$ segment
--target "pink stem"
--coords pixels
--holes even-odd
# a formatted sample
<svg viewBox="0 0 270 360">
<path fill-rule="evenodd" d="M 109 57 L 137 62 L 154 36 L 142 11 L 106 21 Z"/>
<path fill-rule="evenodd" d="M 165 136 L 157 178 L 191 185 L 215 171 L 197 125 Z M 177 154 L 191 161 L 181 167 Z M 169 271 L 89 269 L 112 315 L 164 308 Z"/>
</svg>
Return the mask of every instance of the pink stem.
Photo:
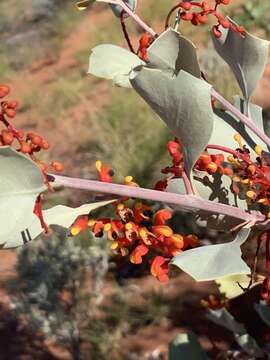
<svg viewBox="0 0 270 360">
<path fill-rule="evenodd" d="M 245 125 L 255 133 L 266 145 L 270 147 L 270 138 L 261 130 L 260 130 L 252 120 L 243 114 L 235 107 L 218 93 L 217 91 L 212 88 L 211 91 L 212 96 L 217 100 L 228 110 L 233 114 Z"/>
<path fill-rule="evenodd" d="M 239 153 L 236 151 L 227 147 L 219 145 L 208 144 L 207 147 L 207 149 L 211 149 L 218 150 L 224 152 L 229 153 L 237 157 L 239 157 Z"/>
<path fill-rule="evenodd" d="M 135 20 L 135 22 L 143 28 L 143 29 L 154 37 L 156 37 L 158 34 L 150 27 L 136 14 L 126 5 L 124 1 L 120 0 L 111 0 L 110 3 L 113 4 L 120 5 L 125 12 L 131 17 Z"/>
<path fill-rule="evenodd" d="M 224 146 L 218 145 L 208 144 L 207 147 L 207 149 L 212 149 L 221 151 L 232 154 L 238 158 L 240 158 L 250 165 L 254 164 L 248 157 L 243 155 L 244 154 L 239 153 L 236 151 Z M 266 177 L 266 174 L 257 166 L 256 165 L 256 170 L 262 177 Z"/>
<path fill-rule="evenodd" d="M 55 182 L 55 186 L 62 186 L 95 192 L 117 195 L 123 197 L 137 198 L 167 203 L 180 206 L 183 208 L 190 210 L 198 209 L 207 211 L 213 213 L 221 214 L 246 221 L 254 221 L 252 222 L 264 221 L 265 217 L 261 214 L 257 212 L 249 213 L 235 207 L 219 203 L 215 203 L 213 202 L 194 195 L 183 195 L 172 193 L 153 190 L 137 187 L 107 183 L 103 182 L 83 179 L 66 177 L 52 174 L 48 174 L 49 177 L 53 177 Z"/>
<path fill-rule="evenodd" d="M 185 171 L 183 171 L 182 176 L 182 177 L 186 191 L 186 193 L 190 195 L 194 195 L 195 192 L 194 191 L 190 180 L 187 175 Z"/>
</svg>

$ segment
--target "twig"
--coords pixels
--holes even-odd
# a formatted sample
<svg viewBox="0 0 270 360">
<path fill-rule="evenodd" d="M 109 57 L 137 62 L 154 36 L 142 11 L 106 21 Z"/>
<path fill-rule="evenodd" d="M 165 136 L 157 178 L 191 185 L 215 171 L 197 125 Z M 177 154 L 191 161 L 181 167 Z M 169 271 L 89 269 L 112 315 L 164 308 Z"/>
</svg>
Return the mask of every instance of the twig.
<svg viewBox="0 0 270 360">
<path fill-rule="evenodd" d="M 146 32 L 150 33 L 153 37 L 157 37 L 159 35 L 150 27 L 136 14 L 126 5 L 124 1 L 120 0 L 110 0 L 110 4 L 120 5 L 123 10 L 132 18 L 133 18 L 135 22 L 143 28 Z"/>
<path fill-rule="evenodd" d="M 260 130 L 252 120 L 243 114 L 234 106 L 228 101 L 219 94 L 216 90 L 212 88 L 211 91 L 212 96 L 217 100 L 228 110 L 234 115 L 245 125 L 257 135 L 266 145 L 270 147 L 270 138 L 261 130 Z"/>
<path fill-rule="evenodd" d="M 124 9 L 121 13 L 120 18 L 121 25 L 124 36 L 127 42 L 129 48 L 131 52 L 135 54 L 136 53 L 133 47 L 130 39 L 128 33 L 125 22 L 124 14 L 125 16 L 125 12 Z"/>
<path fill-rule="evenodd" d="M 161 202 L 180 206 L 188 210 L 193 210 L 197 209 L 204 210 L 208 212 L 226 215 L 235 218 L 246 221 L 260 222 L 265 220 L 265 216 L 257 212 L 248 213 L 236 207 L 224 204 L 213 202 L 194 195 L 182 195 L 174 193 L 165 192 L 137 187 L 116 184 L 112 184 L 98 181 L 67 177 L 51 174 L 49 174 L 49 180 L 54 182 L 53 186 L 61 186 L 101 193 L 111 194 L 125 197 L 136 198 Z"/>
</svg>

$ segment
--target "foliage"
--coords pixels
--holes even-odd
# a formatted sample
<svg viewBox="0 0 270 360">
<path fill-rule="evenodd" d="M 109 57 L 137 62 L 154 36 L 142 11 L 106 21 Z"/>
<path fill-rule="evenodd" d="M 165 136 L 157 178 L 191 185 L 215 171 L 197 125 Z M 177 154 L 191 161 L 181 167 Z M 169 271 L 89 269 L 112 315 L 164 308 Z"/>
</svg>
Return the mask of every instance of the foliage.
<svg viewBox="0 0 270 360">
<path fill-rule="evenodd" d="M 221 7 L 229 4 L 231 0 L 217 0 L 212 4 L 207 2 L 181 1 L 170 9 L 165 21 L 165 30 L 158 34 L 134 12 L 138 3 L 134 0 L 85 0 L 77 2 L 78 9 L 83 10 L 99 2 L 106 2 L 119 20 L 129 50 L 110 44 L 96 45 L 90 54 L 88 74 L 113 81 L 114 85 L 134 91 L 167 126 L 175 137 L 166 144 L 171 162 L 161 170 L 163 176 L 155 185 L 153 190 L 142 188 L 132 176 L 120 176 L 116 185 L 113 167 L 98 160 L 96 166 L 98 181 L 66 177 L 50 173 L 49 169 L 63 171 L 63 165 L 56 160 L 48 164 L 39 160 L 35 154 L 50 147 L 41 135 L 16 129 L 12 120 L 17 114 L 18 102 L 7 100 L 10 89 L 5 85 L 0 86 L 1 109 L 0 162 L 3 173 L 0 179 L 3 213 L 0 234 L 3 248 L 17 247 L 37 238 L 43 232 L 48 233 L 50 225 L 57 224 L 67 229 L 72 237 L 89 230 L 96 238 L 106 237 L 115 253 L 129 259 L 132 264 L 148 266 L 152 275 L 162 282 L 168 282 L 172 265 L 176 266 L 198 281 L 215 280 L 228 276 L 250 275 L 250 282 L 243 292 L 250 292 L 257 276 L 257 260 L 261 246 L 265 244 L 265 273 L 270 272 L 270 233 L 269 229 L 270 207 L 270 165 L 268 129 L 262 116 L 262 109 L 249 101 L 264 71 L 267 60 L 269 43 L 249 33 L 244 26 L 221 14 Z M 28 321 L 43 323 L 43 332 L 59 334 L 59 340 L 71 344 L 70 350 L 74 358 L 80 358 L 80 327 L 84 322 L 78 307 L 83 279 L 75 277 L 81 266 L 90 265 L 91 249 L 69 249 L 61 237 L 55 251 L 72 257 L 72 251 L 78 255 L 69 270 L 63 261 L 60 277 L 52 289 L 46 282 L 30 290 L 22 281 L 22 290 L 34 299 L 38 297 L 38 310 L 33 307 Z M 197 27 L 209 23 L 213 19 L 211 34 L 214 50 L 229 66 L 242 93 L 241 97 L 236 96 L 234 106 L 221 96 L 207 80 L 207 75 L 202 72 L 194 44 L 177 30 L 186 22 Z M 257 342 L 249 333 L 249 329 L 230 313 L 230 304 L 226 296 L 216 299 L 211 297 L 205 302 L 209 319 L 234 333 L 235 342 L 250 356 L 262 357 L 268 353 L 267 336 Z M 208 228 L 230 233 L 229 242 L 204 246 L 194 234 L 176 233 L 170 225 L 174 207 L 195 213 L 196 222 Z M 59 186 L 81 189 L 110 195 L 101 200 L 75 208 L 59 206 L 44 210 L 42 206 L 43 193 Z M 52 308 L 54 313 L 59 311 L 61 315 L 44 324 L 44 312 L 48 318 L 47 298 L 58 285 L 60 297 L 67 291 L 69 311 L 75 315 L 66 318 L 62 308 Z M 260 293 L 263 304 L 252 304 L 252 308 L 267 326 L 270 300 L 270 284 L 268 274 L 263 280 Z M 243 261 L 241 246 L 256 234 L 257 248 L 252 269 Z M 144 30 L 136 47 L 131 39 L 126 24 L 129 16 Z M 112 207 L 111 217 L 94 216 L 91 211 L 111 203 Z M 112 129 L 118 126 L 118 113 L 113 112 L 107 120 Z M 44 0 L 38 8 L 55 12 L 55 4 Z M 154 136 L 151 136 L 145 153 L 153 151 Z M 43 253 L 47 255 L 54 240 L 50 240 L 48 247 L 41 245 Z M 162 207 L 146 204 L 144 200 L 165 203 Z M 125 121 L 132 122 L 129 105 L 124 101 L 128 109 Z M 50 262 L 42 260 L 42 269 L 53 264 L 50 258 Z M 119 151 L 126 151 L 124 142 L 119 145 Z M 12 222 L 11 210 L 16 214 L 16 222 Z M 76 103 L 76 91 L 70 95 Z M 137 121 L 145 121 L 142 112 Z M 16 303 L 16 308 L 23 312 L 20 303 Z M 58 319 L 66 326 L 62 331 Z M 49 298 L 57 304 L 57 297 Z M 196 356 L 200 356 L 198 343 Z M 155 132 L 155 125 L 149 130 Z"/>
</svg>

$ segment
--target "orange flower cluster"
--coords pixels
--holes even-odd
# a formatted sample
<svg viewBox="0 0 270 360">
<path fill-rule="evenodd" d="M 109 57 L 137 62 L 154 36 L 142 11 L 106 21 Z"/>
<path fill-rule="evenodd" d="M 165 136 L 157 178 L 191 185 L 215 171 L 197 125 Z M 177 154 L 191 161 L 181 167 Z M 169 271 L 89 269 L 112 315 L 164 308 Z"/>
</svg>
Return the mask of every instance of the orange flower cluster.
<svg viewBox="0 0 270 360">
<path fill-rule="evenodd" d="M 230 154 L 226 160 L 223 154 L 210 154 L 206 151 L 201 155 L 194 168 L 201 171 L 205 171 L 209 174 L 213 174 L 218 173 L 222 175 L 226 175 L 231 177 L 232 181 L 231 191 L 236 194 L 239 198 L 243 200 L 245 199 L 249 205 L 255 204 L 260 205 L 260 210 L 270 217 L 269 207 L 270 205 L 270 157 L 268 153 L 263 151 L 260 145 L 255 146 L 255 151 L 257 155 L 255 162 L 252 160 L 249 149 L 243 144 L 241 136 L 238 133 L 234 135 L 234 139 L 238 144 L 238 148 L 235 150 L 221 146 L 215 145 L 208 145 L 208 148 L 216 149 Z"/>
<path fill-rule="evenodd" d="M 269 209 L 270 203 L 270 155 L 262 150 L 261 146 L 258 145 L 254 148 L 257 155 L 255 162 L 251 159 L 250 152 L 247 147 L 243 144 L 240 134 L 236 133 L 233 138 L 237 142 L 238 146 L 235 150 L 223 146 L 215 145 L 208 145 L 206 150 L 200 156 L 193 169 L 206 172 L 210 175 L 217 174 L 231 176 L 232 182 L 231 191 L 241 198 L 246 200 L 249 206 L 255 203 L 264 206 L 259 209 L 270 217 L 270 213 Z M 168 181 L 174 178 L 181 178 L 182 176 L 184 167 L 182 147 L 179 139 L 176 138 L 168 142 L 167 148 L 173 164 L 162 169 L 162 173 L 166 174 L 166 177 L 155 184 L 155 190 L 164 191 L 168 185 Z M 223 153 L 212 154 L 207 152 L 207 148 L 222 151 Z M 226 152 L 230 154 L 226 159 L 223 152 Z"/>
<path fill-rule="evenodd" d="M 156 212 L 149 206 L 138 201 L 131 206 L 127 205 L 128 198 L 123 198 L 114 205 L 115 211 L 115 218 L 106 218 L 94 219 L 87 216 L 82 216 L 76 219 L 70 229 L 70 234 L 74 236 L 88 229 L 92 232 L 95 237 L 101 237 L 106 235 L 111 244 L 111 249 L 123 256 L 129 256 L 130 262 L 134 264 L 141 264 L 145 256 L 151 265 L 151 274 L 156 277 L 159 281 L 164 282 L 168 280 L 168 266 L 171 258 L 186 249 L 197 246 L 198 240 L 195 235 L 184 235 L 176 234 L 166 222 L 172 218 L 172 212 L 164 208 Z M 96 165 L 100 181 L 111 182 L 114 173 L 112 167 L 97 160 Z M 179 155 L 179 142 L 172 142 L 169 146 L 172 156 L 179 165 L 183 157 Z M 124 178 L 124 184 L 128 186 L 139 186 L 130 175 Z"/>
<path fill-rule="evenodd" d="M 254 148 L 257 155 L 255 162 L 251 158 L 249 149 L 242 143 L 241 135 L 235 134 L 234 138 L 238 144 L 239 147 L 235 150 L 231 152 L 231 155 L 227 157 L 227 161 L 232 171 L 232 173 L 225 174 L 231 176 L 232 180 L 232 191 L 242 199 L 246 199 L 248 204 L 251 205 L 255 203 L 264 206 L 261 211 L 265 212 L 269 211 L 268 206 L 270 206 L 270 179 L 269 175 L 270 171 L 270 158 L 268 154 L 262 150 L 261 146 L 258 145 Z"/>
<path fill-rule="evenodd" d="M 230 176 L 233 175 L 233 171 L 231 166 L 228 166 L 228 163 L 225 162 L 225 158 L 223 154 L 210 154 L 207 152 L 203 152 L 195 165 L 195 170 L 205 171 L 209 174 L 212 174 L 217 173 L 226 175 Z"/>
<path fill-rule="evenodd" d="M 242 147 L 237 149 L 238 156 L 229 156 L 228 160 L 232 165 L 234 175 L 232 178 L 233 183 L 232 188 L 233 192 L 239 196 L 245 197 L 249 205 L 256 203 L 259 205 L 270 206 L 270 180 L 269 175 L 270 167 L 270 159 L 267 153 L 263 152 L 260 146 L 256 147 L 257 156 L 256 161 L 251 161 L 249 150 L 244 146 L 240 146 Z"/>
<path fill-rule="evenodd" d="M 48 150 L 50 146 L 48 142 L 41 136 L 35 133 L 31 132 L 25 134 L 22 130 L 18 130 L 10 123 L 10 119 L 16 118 L 17 112 L 18 103 L 16 100 L 12 100 L 12 101 L 4 99 L 10 92 L 10 88 L 5 85 L 0 85 L 0 99 L 2 99 L 0 103 L 0 123 L 2 123 L 4 127 L 0 134 L 0 146 L 8 145 L 11 146 L 15 143 L 19 146 L 16 150 L 21 153 L 28 154 L 31 158 L 41 169 L 44 176 L 45 181 L 47 184 L 46 176 L 46 172 L 50 166 L 54 171 L 63 171 L 64 167 L 61 163 L 56 161 L 52 162 L 49 166 L 44 163 L 36 158 L 35 153 L 39 152 L 42 150 Z"/>
<path fill-rule="evenodd" d="M 111 242 L 111 248 L 122 256 L 128 256 L 132 264 L 142 264 L 144 256 L 148 255 L 151 266 L 151 274 L 156 277 L 159 281 L 164 282 L 168 280 L 168 265 L 171 258 L 186 249 L 197 245 L 198 241 L 197 237 L 193 235 L 182 235 L 174 233 L 172 229 L 165 223 L 172 217 L 172 213 L 166 209 L 158 210 L 155 214 L 151 207 L 140 202 L 136 202 L 133 207 L 127 206 L 123 201 L 115 205 L 115 212 L 116 218 L 112 219 L 108 218 L 95 219 L 85 216 L 78 218 L 70 228 L 70 233 L 74 236 L 87 229 L 91 231 L 95 237 L 101 237 L 105 234 Z"/>
</svg>

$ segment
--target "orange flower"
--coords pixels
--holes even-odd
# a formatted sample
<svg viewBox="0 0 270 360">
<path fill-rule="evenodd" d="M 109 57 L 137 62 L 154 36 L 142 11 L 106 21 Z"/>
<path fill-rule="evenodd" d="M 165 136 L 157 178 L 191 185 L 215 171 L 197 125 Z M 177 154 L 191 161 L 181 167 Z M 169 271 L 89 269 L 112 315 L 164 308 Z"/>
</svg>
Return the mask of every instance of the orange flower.
<svg viewBox="0 0 270 360">
<path fill-rule="evenodd" d="M 96 221 L 93 227 L 92 231 L 96 238 L 97 237 L 102 237 L 103 235 L 103 231 L 104 225 L 103 221 Z"/>
<path fill-rule="evenodd" d="M 144 61 L 147 61 L 148 58 L 147 49 L 153 40 L 153 37 L 149 34 L 146 31 L 141 37 L 139 41 L 139 45 L 138 54 Z"/>
<path fill-rule="evenodd" d="M 124 237 L 121 237 L 116 240 L 112 242 L 111 249 L 116 250 L 119 252 L 120 252 L 121 256 L 125 256 L 128 255 L 129 251 L 128 247 L 130 246 L 130 241 Z"/>
<path fill-rule="evenodd" d="M 175 165 L 180 165 L 180 164 L 183 159 L 183 157 L 181 145 L 178 139 L 177 138 L 174 140 L 172 140 L 168 142 L 167 147 L 169 153 L 172 158 L 174 166 Z"/>
<path fill-rule="evenodd" d="M 171 211 L 164 209 L 160 209 L 162 210 L 157 211 L 154 218 L 154 224 L 157 225 L 165 225 L 166 221 L 169 221 L 167 220 L 171 219 L 172 215 Z"/>
<path fill-rule="evenodd" d="M 207 309 L 210 309 L 215 310 L 220 309 L 224 307 L 225 307 L 225 303 L 224 299 L 222 299 L 216 296 L 211 294 L 212 295 L 209 295 L 207 299 L 202 299 L 200 302 L 203 307 Z"/>
<path fill-rule="evenodd" d="M 146 227 L 141 227 L 143 228 L 140 228 L 139 232 L 139 236 L 141 240 L 142 240 L 144 244 L 149 245 L 153 244 L 152 243 L 153 238 L 153 234 L 151 232 L 150 233 Z"/>
<path fill-rule="evenodd" d="M 165 238 L 164 245 L 164 253 L 168 256 L 175 256 L 184 248 L 185 244 L 183 236 L 182 236 L 179 234 L 173 234 L 172 236 Z"/>
<path fill-rule="evenodd" d="M 152 214 L 152 210 L 150 206 L 145 205 L 140 202 L 136 203 L 133 210 L 134 216 L 134 221 L 137 223 L 139 223 L 146 220 L 149 220 Z"/>
<path fill-rule="evenodd" d="M 133 210 L 126 206 L 122 203 L 119 203 L 117 206 L 116 210 L 116 214 L 119 216 L 123 223 L 127 223 L 134 220 L 134 215 Z"/>
<path fill-rule="evenodd" d="M 98 160 L 97 162 L 96 160 L 96 168 L 98 172 L 99 177 L 99 181 L 111 183 L 112 181 L 112 177 L 114 174 L 114 172 L 111 166 L 102 164 L 102 162 Z"/>
<path fill-rule="evenodd" d="M 163 225 L 159 225 L 161 226 L 153 226 L 152 229 L 153 232 L 156 236 L 161 237 L 169 237 L 173 235 L 173 231 L 169 226 Z"/>
<path fill-rule="evenodd" d="M 70 232 L 72 236 L 76 236 L 77 235 L 88 228 L 88 216 L 79 216 L 71 226 L 70 228 Z"/>
<path fill-rule="evenodd" d="M 169 272 L 168 266 L 168 262 L 164 257 L 160 256 L 156 256 L 153 260 L 151 266 L 151 274 L 155 277 L 161 282 L 166 282 L 169 280 L 168 275 L 168 270 Z"/>
<path fill-rule="evenodd" d="M 103 230 L 106 234 L 108 239 L 112 241 L 116 240 L 119 236 L 120 237 L 124 228 L 124 224 L 121 221 L 117 220 L 111 220 L 103 219 L 103 221 L 102 221 L 104 225 Z M 100 224 L 99 226 L 102 228 L 102 227 Z"/>
<path fill-rule="evenodd" d="M 130 259 L 131 263 L 136 264 L 141 264 L 142 262 L 142 256 L 146 255 L 148 253 L 149 249 L 144 245 L 138 245 L 133 251 L 130 256 Z"/>
</svg>

